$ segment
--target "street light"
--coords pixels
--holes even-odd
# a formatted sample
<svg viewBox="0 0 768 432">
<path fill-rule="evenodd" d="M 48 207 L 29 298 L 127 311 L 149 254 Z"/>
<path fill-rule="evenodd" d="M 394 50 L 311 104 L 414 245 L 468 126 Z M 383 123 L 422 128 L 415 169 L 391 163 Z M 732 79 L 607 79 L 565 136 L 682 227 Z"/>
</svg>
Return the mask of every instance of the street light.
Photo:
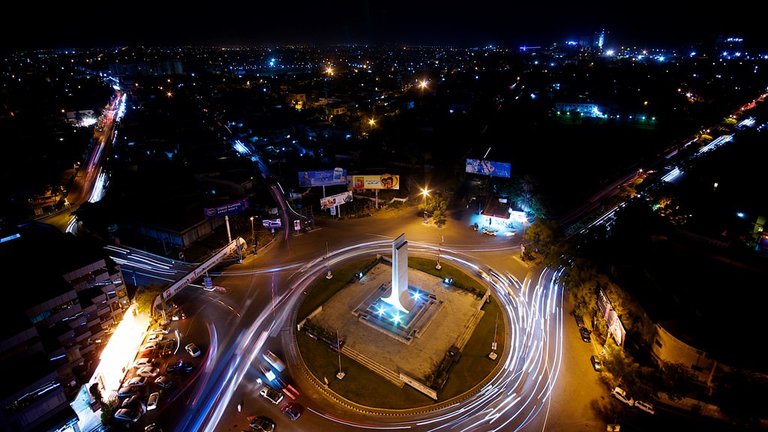
<svg viewBox="0 0 768 432">
<path fill-rule="evenodd" d="M 252 242 L 252 244 L 254 247 L 255 250 L 255 240 L 254 221 L 254 216 L 252 216 L 250 217 L 251 227 L 251 231 L 252 237 L 251 235 Z"/>
<path fill-rule="evenodd" d="M 423 188 L 421 192 L 423 198 L 424 214 L 424 224 L 428 224 L 427 213 L 426 200 L 429 195 L 429 191 L 427 188 Z"/>
</svg>

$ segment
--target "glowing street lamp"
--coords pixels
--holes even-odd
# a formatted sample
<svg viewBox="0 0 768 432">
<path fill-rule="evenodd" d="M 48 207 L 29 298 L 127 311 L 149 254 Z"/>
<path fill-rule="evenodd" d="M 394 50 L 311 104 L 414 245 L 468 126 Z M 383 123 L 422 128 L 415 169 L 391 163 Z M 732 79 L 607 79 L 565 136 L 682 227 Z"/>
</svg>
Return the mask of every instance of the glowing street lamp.
<svg viewBox="0 0 768 432">
<path fill-rule="evenodd" d="M 251 232 L 252 236 L 251 237 L 251 241 L 255 252 L 256 248 L 255 239 L 254 220 L 254 216 L 252 216 L 250 217 L 251 227 Z"/>
<path fill-rule="evenodd" d="M 325 70 L 326 75 L 331 76 L 335 75 L 334 74 L 334 70 L 332 66 L 330 65 L 328 65 Z"/>
<path fill-rule="evenodd" d="M 422 80 L 420 80 L 418 84 L 419 87 L 422 91 L 428 88 L 428 80 L 424 79 Z"/>
<path fill-rule="evenodd" d="M 372 116 L 368 121 L 369 126 L 372 128 L 376 125 L 376 121 Z"/>
<path fill-rule="evenodd" d="M 421 192 L 423 199 L 424 213 L 423 211 L 424 217 L 424 223 L 426 224 L 428 223 L 427 214 L 426 204 L 426 200 L 429 195 L 429 191 L 427 188 L 423 188 Z"/>
</svg>

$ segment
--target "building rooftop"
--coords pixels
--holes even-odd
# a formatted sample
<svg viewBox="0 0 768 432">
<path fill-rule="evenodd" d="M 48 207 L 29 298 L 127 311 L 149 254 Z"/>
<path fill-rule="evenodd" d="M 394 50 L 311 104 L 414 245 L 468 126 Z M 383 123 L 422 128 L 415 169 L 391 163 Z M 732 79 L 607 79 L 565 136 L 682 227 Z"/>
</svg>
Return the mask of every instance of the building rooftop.
<svg viewBox="0 0 768 432">
<path fill-rule="evenodd" d="M 768 274 L 768 266 L 764 259 L 752 256 L 736 257 L 723 249 L 673 239 L 655 244 L 646 265 L 647 273 L 636 277 L 634 292 L 653 321 L 661 324 L 665 329 L 684 342 L 707 353 L 711 357 L 726 364 L 768 373 L 768 368 L 762 358 L 753 354 L 755 339 L 763 325 L 764 305 L 768 299 L 768 295 L 763 288 Z"/>
<path fill-rule="evenodd" d="M 6 286 L 13 287 L 19 308 L 23 310 L 71 290 L 71 286 L 64 280 L 63 275 L 104 258 L 104 254 L 99 247 L 84 240 L 78 239 L 71 235 L 62 233 L 52 226 L 36 222 L 21 226 L 13 232 L 3 233 L 2 237 L 19 233 L 19 238 L 0 243 L 0 265 Z M 19 269 L 34 269 L 34 272 L 24 272 Z"/>
</svg>

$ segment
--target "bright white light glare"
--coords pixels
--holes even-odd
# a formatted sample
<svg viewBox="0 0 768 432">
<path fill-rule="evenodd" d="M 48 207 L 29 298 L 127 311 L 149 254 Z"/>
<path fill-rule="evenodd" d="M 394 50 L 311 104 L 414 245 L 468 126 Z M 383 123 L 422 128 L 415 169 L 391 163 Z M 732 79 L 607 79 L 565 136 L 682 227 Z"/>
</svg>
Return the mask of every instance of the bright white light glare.
<svg viewBox="0 0 768 432">
<path fill-rule="evenodd" d="M 81 120 L 80 125 L 82 127 L 87 127 L 97 123 L 97 119 L 94 117 L 86 117 Z"/>
<path fill-rule="evenodd" d="M 612 49 L 610 49 L 605 52 L 605 55 L 611 57 L 609 56 L 613 56 L 615 55 L 615 51 Z"/>
<path fill-rule="evenodd" d="M 102 391 L 107 400 L 113 398 L 124 376 L 124 370 L 130 366 L 142 341 L 149 324 L 149 318 L 145 315 L 136 316 L 136 305 L 131 305 L 125 313 L 102 352 L 100 356 L 100 362 L 89 383 L 101 381 L 105 387 Z"/>
</svg>

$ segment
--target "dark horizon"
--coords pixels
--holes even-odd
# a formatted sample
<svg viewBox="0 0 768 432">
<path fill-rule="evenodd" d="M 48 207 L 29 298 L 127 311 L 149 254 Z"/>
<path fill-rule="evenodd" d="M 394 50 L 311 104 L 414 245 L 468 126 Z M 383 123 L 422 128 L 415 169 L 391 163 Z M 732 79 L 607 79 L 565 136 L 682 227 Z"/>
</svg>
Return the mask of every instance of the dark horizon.
<svg viewBox="0 0 768 432">
<path fill-rule="evenodd" d="M 203 9 L 187 4 L 135 2 L 120 8 L 109 4 L 55 4 L 40 12 L 37 5 L 26 3 L 19 5 L 21 12 L 14 16 L 5 15 L 21 30 L 15 30 L 7 25 L 2 26 L 3 49 L 8 51 L 30 49 L 111 47 L 129 45 L 274 45 L 293 43 L 311 45 L 350 44 L 394 44 L 472 47 L 493 44 L 509 47 L 550 43 L 572 38 L 587 37 L 602 29 L 608 31 L 608 46 L 633 45 L 649 47 L 682 47 L 713 42 L 720 35 L 744 36 L 746 46 L 768 48 L 768 35 L 760 30 L 764 6 L 734 10 L 701 11 L 691 12 L 682 6 L 650 2 L 639 3 L 636 11 L 621 11 L 615 3 L 597 2 L 586 4 L 550 2 L 546 9 L 534 3 L 518 5 L 492 2 L 474 2 L 471 9 L 395 0 L 385 3 L 366 0 L 360 2 L 336 1 L 332 8 L 317 3 L 282 5 L 240 2 Z"/>
</svg>

